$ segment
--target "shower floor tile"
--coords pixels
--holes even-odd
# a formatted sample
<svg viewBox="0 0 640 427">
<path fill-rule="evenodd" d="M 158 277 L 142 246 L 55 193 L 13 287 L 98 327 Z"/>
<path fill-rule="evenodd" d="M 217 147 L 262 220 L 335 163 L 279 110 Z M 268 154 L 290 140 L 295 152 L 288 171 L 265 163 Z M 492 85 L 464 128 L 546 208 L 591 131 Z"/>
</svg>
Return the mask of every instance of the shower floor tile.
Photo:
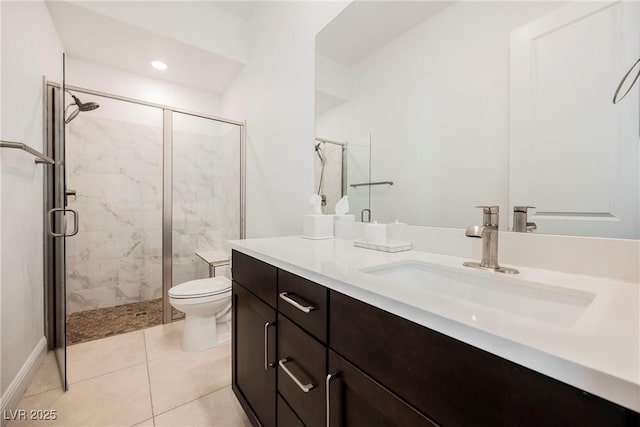
<svg viewBox="0 0 640 427">
<path fill-rule="evenodd" d="M 67 321 L 67 345 L 71 345 L 116 335 L 135 331 L 162 324 L 162 298 L 146 301 L 121 305 L 113 307 L 103 308 L 78 312 L 69 315 Z M 172 310 L 174 320 L 183 318 L 185 314 Z"/>
</svg>

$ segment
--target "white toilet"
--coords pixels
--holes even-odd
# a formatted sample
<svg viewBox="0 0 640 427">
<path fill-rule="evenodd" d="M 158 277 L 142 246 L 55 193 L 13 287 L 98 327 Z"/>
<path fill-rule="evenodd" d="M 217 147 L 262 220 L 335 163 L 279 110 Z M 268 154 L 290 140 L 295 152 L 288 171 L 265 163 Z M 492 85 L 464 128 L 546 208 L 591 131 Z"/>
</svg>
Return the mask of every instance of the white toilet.
<svg viewBox="0 0 640 427">
<path fill-rule="evenodd" d="M 182 349 L 187 352 L 193 352 L 202 351 L 214 347 L 218 343 L 217 328 L 217 323 L 230 321 L 231 314 L 231 282 L 228 278 L 221 276 L 190 281 L 171 287 L 168 293 L 170 304 L 177 310 L 185 313 L 185 317 Z"/>
</svg>

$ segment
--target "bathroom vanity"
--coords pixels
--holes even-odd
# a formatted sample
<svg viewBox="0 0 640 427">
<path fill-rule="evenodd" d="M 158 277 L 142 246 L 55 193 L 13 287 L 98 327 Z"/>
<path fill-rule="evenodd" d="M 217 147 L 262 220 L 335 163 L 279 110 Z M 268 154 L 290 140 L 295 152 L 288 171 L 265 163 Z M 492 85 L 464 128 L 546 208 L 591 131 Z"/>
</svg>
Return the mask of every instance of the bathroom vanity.
<svg viewBox="0 0 640 427">
<path fill-rule="evenodd" d="M 534 426 L 640 426 L 640 388 L 637 363 L 638 343 L 635 326 L 626 332 L 614 331 L 611 324 L 593 329 L 593 316 L 599 318 L 610 304 L 635 296 L 633 283 L 606 283 L 611 288 L 604 294 L 584 276 L 557 274 L 564 284 L 559 301 L 550 301 L 546 292 L 557 292 L 554 273 L 523 268 L 521 282 L 509 283 L 527 290 L 506 295 L 512 306 L 507 309 L 446 295 L 428 286 L 412 286 L 410 277 L 425 278 L 415 271 L 401 284 L 392 273 L 396 270 L 403 271 L 407 262 L 433 266 L 443 283 L 457 277 L 461 259 L 412 251 L 399 254 L 384 254 L 352 247 L 352 242 L 340 240 L 314 242 L 295 237 L 232 241 L 233 301 L 233 390 L 255 426 L 497 426 L 529 425 Z M 529 313 L 521 298 L 534 300 L 535 308 L 557 305 L 575 312 L 567 316 Z M 463 281 L 485 280 L 485 276 L 500 281 L 493 272 L 467 272 L 460 266 Z M 612 321 L 632 321 L 636 307 L 631 303 Z M 502 292 L 499 284 L 477 282 L 481 291 Z M 546 281 L 537 291 L 534 279 L 544 276 Z M 610 335 L 596 338 L 584 332 L 586 326 L 593 334 Z M 377 266 L 391 266 L 378 274 Z"/>
</svg>

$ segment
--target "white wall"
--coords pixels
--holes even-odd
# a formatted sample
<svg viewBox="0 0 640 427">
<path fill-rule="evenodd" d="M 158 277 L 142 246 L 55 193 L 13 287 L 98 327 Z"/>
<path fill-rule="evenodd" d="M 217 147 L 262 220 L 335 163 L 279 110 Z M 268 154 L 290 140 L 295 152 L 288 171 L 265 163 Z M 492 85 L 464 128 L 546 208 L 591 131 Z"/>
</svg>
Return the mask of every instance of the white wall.
<svg viewBox="0 0 640 427">
<path fill-rule="evenodd" d="M 308 198 L 313 192 L 314 90 L 314 49 L 316 33 L 346 6 L 348 2 L 264 2 L 257 5 L 248 23 L 249 32 L 247 65 L 224 94 L 224 115 L 231 117 L 244 117 L 247 121 L 247 237 L 300 234 L 302 230 L 302 217 L 307 207 Z"/>
<path fill-rule="evenodd" d="M 153 33 L 165 35 L 174 39 L 220 55 L 232 58 L 241 63 L 245 61 L 247 45 L 246 34 L 246 21 L 242 18 L 227 12 L 217 6 L 216 2 L 164 1 L 158 1 L 153 4 L 154 13 L 149 14 L 149 7 L 146 2 L 82 1 L 73 1 L 72 4 L 97 12 L 126 23 L 141 27 Z"/>
<path fill-rule="evenodd" d="M 350 98 L 352 87 L 352 78 L 349 67 L 318 54 L 316 56 L 316 75 L 315 84 L 316 90 L 318 90 L 344 100 Z"/>
<path fill-rule="evenodd" d="M 412 224 L 459 227 L 475 224 L 481 218 L 474 205 L 494 204 L 508 207 L 509 56 L 510 34 L 513 29 L 558 6 L 543 2 L 459 2 L 451 5 L 375 51 L 350 68 L 352 83 L 349 101 L 319 116 L 316 125 L 317 134 L 327 138 L 351 141 L 367 133 L 372 135 L 372 181 L 393 181 L 395 185 L 371 187 L 371 206 L 373 218 L 387 223 L 397 219 Z M 505 217 L 501 224 L 506 227 L 507 222 Z"/>
<path fill-rule="evenodd" d="M 21 151 L 2 149 L 0 153 L 1 159 L 1 229 L 2 265 L 1 276 L 2 338 L 0 354 L 1 366 L 1 389 L 3 393 L 44 335 L 43 296 L 43 171 L 44 165 L 35 165 L 33 157 Z M 2 64 L 1 137 L 26 143 L 37 150 L 43 150 L 42 118 L 43 102 L 42 76 L 57 80 L 61 80 L 62 64 L 61 57 L 62 47 L 45 5 L 42 1 L 1 1 L 0 6 L 2 13 L 1 46 Z"/>
<path fill-rule="evenodd" d="M 222 111 L 222 98 L 220 94 L 148 77 L 142 75 L 120 70 L 72 57 L 67 57 L 66 70 L 66 84 L 127 97 L 177 108 L 212 115 L 220 115 Z M 120 102 L 116 101 L 118 105 L 118 117 L 104 115 L 104 111 L 95 110 L 94 114 L 117 120 L 123 120 L 122 114 L 126 115 L 127 107 Z M 139 107 L 133 106 L 136 110 L 136 120 L 141 120 Z M 91 97 L 79 95 L 80 99 L 84 102 Z M 151 119 L 155 124 L 155 117 Z"/>
</svg>

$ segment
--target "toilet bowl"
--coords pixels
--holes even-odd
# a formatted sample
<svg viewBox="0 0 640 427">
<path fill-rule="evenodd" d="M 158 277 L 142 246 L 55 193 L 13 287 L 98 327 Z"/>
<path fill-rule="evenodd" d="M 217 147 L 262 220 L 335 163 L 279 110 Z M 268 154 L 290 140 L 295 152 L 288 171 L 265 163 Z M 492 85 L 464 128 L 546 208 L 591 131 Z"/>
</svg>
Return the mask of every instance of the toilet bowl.
<svg viewBox="0 0 640 427">
<path fill-rule="evenodd" d="M 173 287 L 168 291 L 170 304 L 177 310 L 185 313 L 182 349 L 187 352 L 193 352 L 202 351 L 214 347 L 218 342 L 218 322 L 225 322 L 230 320 L 231 302 L 231 281 L 224 276 L 188 281 Z"/>
</svg>

